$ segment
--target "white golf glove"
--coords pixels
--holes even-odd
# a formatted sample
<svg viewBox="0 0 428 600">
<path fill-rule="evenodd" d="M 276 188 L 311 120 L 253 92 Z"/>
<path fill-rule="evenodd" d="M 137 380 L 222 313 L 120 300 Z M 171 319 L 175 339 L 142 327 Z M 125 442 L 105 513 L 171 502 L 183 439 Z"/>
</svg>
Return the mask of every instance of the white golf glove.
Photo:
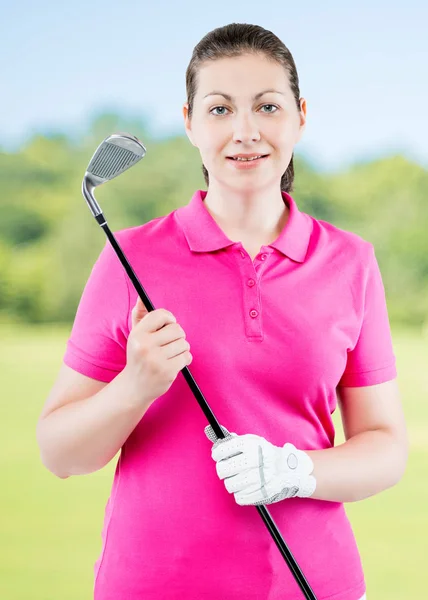
<svg viewBox="0 0 428 600">
<path fill-rule="evenodd" d="M 220 427 L 226 436 L 224 439 L 218 438 L 209 424 L 204 431 L 209 440 L 214 442 L 211 453 L 213 459 L 216 463 L 216 469 L 218 477 L 223 480 L 227 491 L 234 494 L 237 505 L 261 505 L 270 504 L 293 497 L 310 497 L 316 489 L 316 479 L 311 474 L 314 467 L 312 459 L 303 451 L 296 449 L 293 444 L 287 443 L 282 447 L 275 446 L 262 437 L 254 434 L 239 435 L 230 432 L 222 426 Z"/>
</svg>

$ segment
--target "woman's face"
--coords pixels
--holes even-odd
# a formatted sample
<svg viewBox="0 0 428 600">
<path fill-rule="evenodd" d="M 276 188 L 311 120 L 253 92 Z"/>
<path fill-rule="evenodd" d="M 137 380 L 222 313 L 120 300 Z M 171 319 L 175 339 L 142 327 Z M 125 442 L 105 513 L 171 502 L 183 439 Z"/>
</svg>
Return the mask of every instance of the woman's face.
<svg viewBox="0 0 428 600">
<path fill-rule="evenodd" d="M 189 121 L 187 102 L 183 108 L 186 132 L 192 144 L 198 148 L 203 162 L 209 173 L 210 183 L 214 178 L 223 185 L 237 189 L 265 187 L 278 184 L 290 161 L 296 143 L 300 140 L 306 121 L 306 101 L 301 97 L 299 111 L 289 84 L 287 74 L 283 66 L 260 55 L 247 54 L 237 57 L 205 62 L 199 69 L 192 116 Z M 265 158 L 250 162 L 242 162 L 228 158 L 238 154 L 269 155 Z"/>
</svg>

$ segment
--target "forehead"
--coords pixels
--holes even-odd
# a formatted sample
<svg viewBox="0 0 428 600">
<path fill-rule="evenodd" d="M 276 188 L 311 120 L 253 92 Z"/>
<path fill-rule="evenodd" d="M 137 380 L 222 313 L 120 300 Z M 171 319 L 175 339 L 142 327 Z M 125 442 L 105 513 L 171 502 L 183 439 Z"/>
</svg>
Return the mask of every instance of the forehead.
<svg viewBox="0 0 428 600">
<path fill-rule="evenodd" d="M 225 92 L 234 97 L 250 95 L 252 96 L 263 89 L 275 89 L 290 96 L 291 91 L 286 70 L 282 65 L 259 54 L 247 54 L 241 56 L 216 59 L 207 61 L 200 66 L 197 78 L 198 82 L 197 95 L 201 100 L 205 95 L 215 91 Z"/>
</svg>

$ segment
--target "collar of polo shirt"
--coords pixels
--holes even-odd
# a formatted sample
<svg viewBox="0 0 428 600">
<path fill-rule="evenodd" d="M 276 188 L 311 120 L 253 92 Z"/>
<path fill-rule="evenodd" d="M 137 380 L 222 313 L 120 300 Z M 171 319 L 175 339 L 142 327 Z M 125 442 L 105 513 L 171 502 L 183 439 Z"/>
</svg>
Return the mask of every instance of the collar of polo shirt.
<svg viewBox="0 0 428 600">
<path fill-rule="evenodd" d="M 207 191 L 198 189 L 194 194 L 189 204 L 180 208 L 177 215 L 190 248 L 193 252 L 206 252 L 215 251 L 232 245 L 236 243 L 228 238 L 205 207 L 204 201 Z M 269 245 L 296 262 L 304 262 L 306 256 L 312 229 L 312 221 L 309 216 L 299 210 L 294 200 L 290 194 L 283 191 L 282 196 L 290 211 L 288 220 L 278 238 Z"/>
</svg>

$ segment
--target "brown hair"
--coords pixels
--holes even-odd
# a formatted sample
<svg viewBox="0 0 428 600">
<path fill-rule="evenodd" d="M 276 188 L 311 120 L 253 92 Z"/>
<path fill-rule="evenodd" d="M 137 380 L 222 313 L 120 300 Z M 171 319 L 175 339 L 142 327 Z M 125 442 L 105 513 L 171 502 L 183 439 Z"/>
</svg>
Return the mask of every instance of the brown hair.
<svg viewBox="0 0 428 600">
<path fill-rule="evenodd" d="M 247 53 L 262 53 L 269 59 L 277 62 L 283 66 L 288 76 L 291 89 L 295 99 L 298 110 L 300 111 L 300 99 L 299 80 L 293 57 L 288 49 L 276 35 L 260 26 L 248 24 L 234 23 L 215 29 L 205 35 L 195 47 L 189 64 L 186 71 L 186 81 L 187 101 L 189 105 L 188 113 L 189 119 L 192 114 L 194 98 L 196 93 L 198 69 L 204 61 L 228 57 L 235 57 Z M 293 191 L 294 172 L 293 153 L 287 169 L 281 179 L 281 190 L 288 192 Z M 206 184 L 210 184 L 207 168 L 202 164 L 202 169 Z"/>
</svg>

